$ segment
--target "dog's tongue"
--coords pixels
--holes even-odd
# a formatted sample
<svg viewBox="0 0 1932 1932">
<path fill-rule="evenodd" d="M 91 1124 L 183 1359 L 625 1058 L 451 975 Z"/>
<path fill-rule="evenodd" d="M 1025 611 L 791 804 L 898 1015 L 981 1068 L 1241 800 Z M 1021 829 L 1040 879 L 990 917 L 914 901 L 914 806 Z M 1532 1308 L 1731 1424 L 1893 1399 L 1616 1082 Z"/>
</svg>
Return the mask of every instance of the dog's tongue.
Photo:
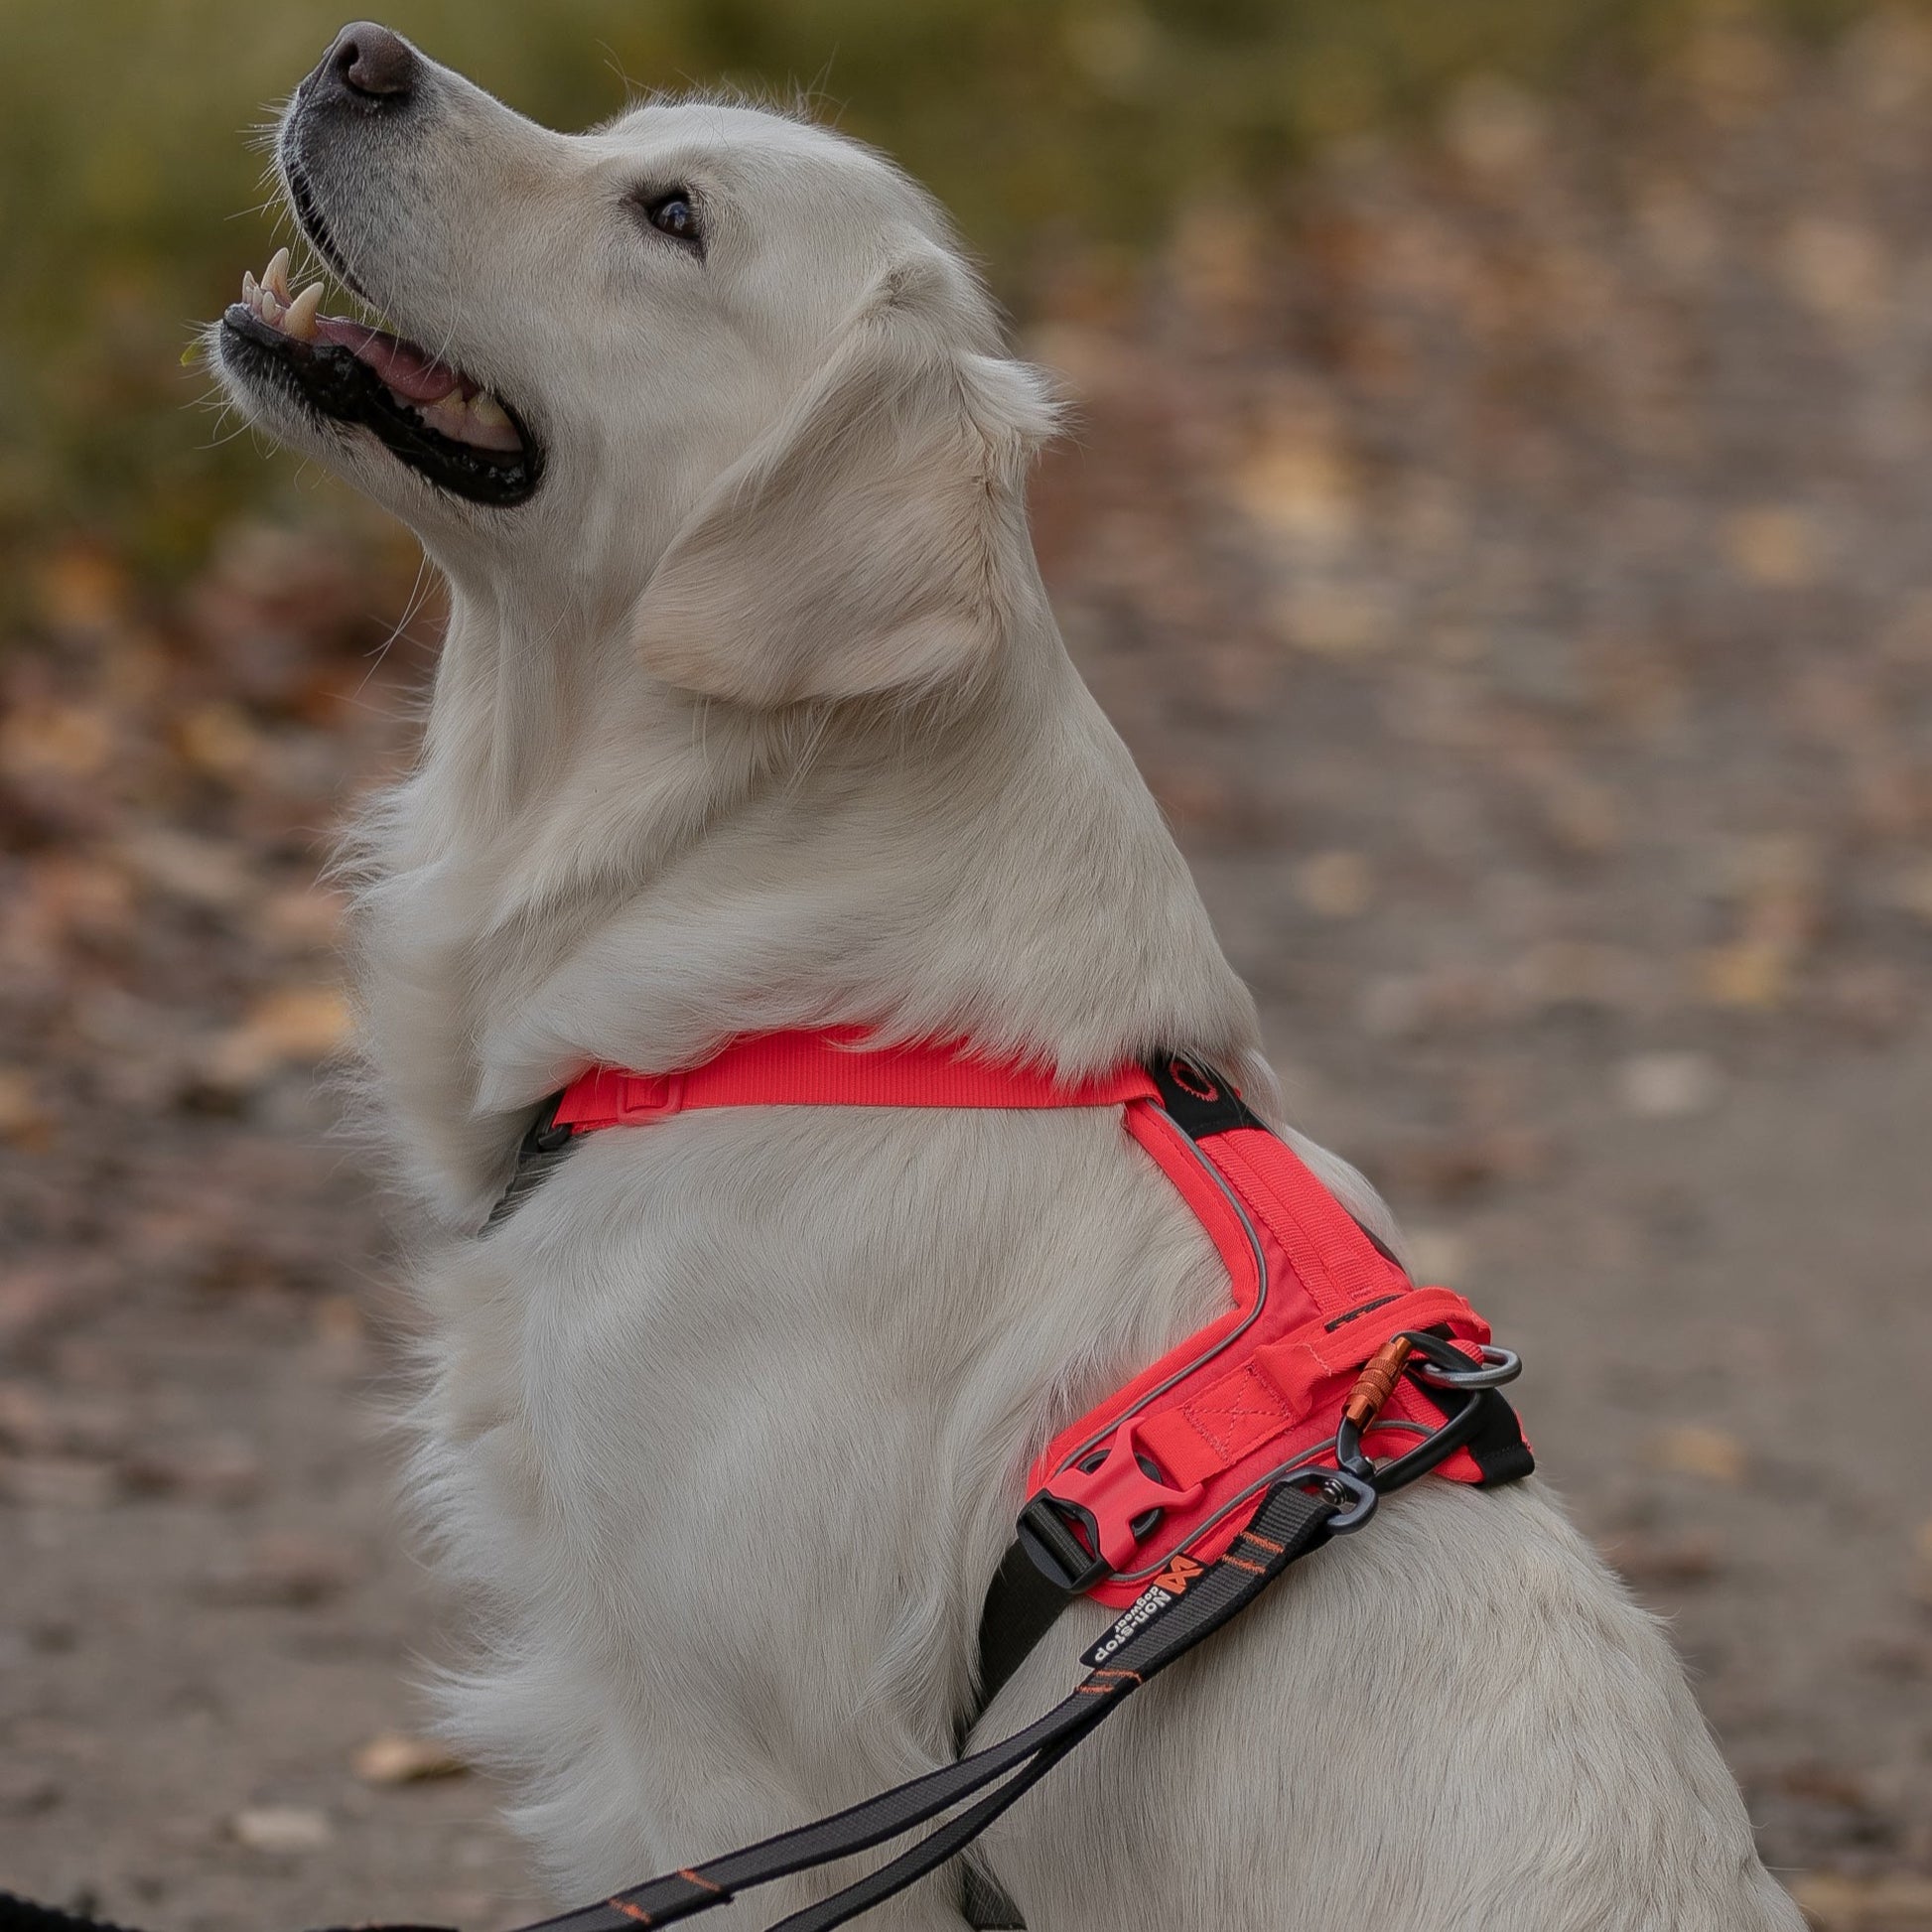
<svg viewBox="0 0 1932 1932">
<path fill-rule="evenodd" d="M 416 345 L 388 334 L 345 318 L 317 316 L 316 331 L 318 338 L 346 347 L 373 370 L 395 392 L 415 402 L 432 403 L 465 386 L 459 372 L 429 356 Z"/>
</svg>

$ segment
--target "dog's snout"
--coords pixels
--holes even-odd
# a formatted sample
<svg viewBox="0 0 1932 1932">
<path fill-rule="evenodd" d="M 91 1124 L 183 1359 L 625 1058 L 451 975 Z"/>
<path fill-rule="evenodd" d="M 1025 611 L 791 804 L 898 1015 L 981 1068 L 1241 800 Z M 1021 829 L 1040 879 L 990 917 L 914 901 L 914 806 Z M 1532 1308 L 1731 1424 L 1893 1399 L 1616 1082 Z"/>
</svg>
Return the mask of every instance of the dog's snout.
<svg viewBox="0 0 1932 1932">
<path fill-rule="evenodd" d="M 316 77 L 324 86 L 337 87 L 373 106 L 399 105 L 415 91 L 421 69 L 419 58 L 407 42 L 387 28 L 372 22 L 356 22 L 345 27 L 321 62 Z"/>
</svg>

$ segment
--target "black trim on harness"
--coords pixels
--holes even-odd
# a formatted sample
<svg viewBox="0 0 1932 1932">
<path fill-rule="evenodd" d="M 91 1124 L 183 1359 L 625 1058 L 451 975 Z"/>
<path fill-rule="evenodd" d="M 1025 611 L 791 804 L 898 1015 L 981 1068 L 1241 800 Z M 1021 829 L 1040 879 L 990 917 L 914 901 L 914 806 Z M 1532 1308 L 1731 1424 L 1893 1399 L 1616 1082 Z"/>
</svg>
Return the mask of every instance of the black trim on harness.
<svg viewBox="0 0 1932 1932">
<path fill-rule="evenodd" d="M 1511 1404 L 1498 1391 L 1491 1389 L 1476 1392 L 1476 1427 L 1465 1445 L 1480 1473 L 1479 1487 L 1501 1486 L 1532 1474 L 1536 1466 L 1533 1452 L 1522 1437 L 1519 1419 Z M 1417 1378 L 1417 1385 L 1446 1416 L 1450 1413 L 1447 1392 L 1433 1388 L 1427 1381 Z"/>
<path fill-rule="evenodd" d="M 538 1187 L 551 1171 L 560 1164 L 576 1133 L 570 1125 L 557 1126 L 554 1118 L 564 1096 L 561 1089 L 542 1104 L 519 1145 L 510 1176 L 486 1218 L 483 1232 L 493 1229 Z"/>
<path fill-rule="evenodd" d="M 1017 1538 L 1008 1548 L 988 1589 L 983 1605 L 978 1641 L 977 1701 L 961 1726 L 961 1739 L 1059 1617 L 1076 1595 L 1047 1577 Z"/>
<path fill-rule="evenodd" d="M 1239 1128 L 1265 1129 L 1265 1125 L 1244 1103 L 1233 1086 L 1222 1074 L 1185 1056 L 1172 1053 L 1147 1060 L 1145 1068 L 1158 1087 L 1163 1108 L 1192 1141 Z"/>
</svg>

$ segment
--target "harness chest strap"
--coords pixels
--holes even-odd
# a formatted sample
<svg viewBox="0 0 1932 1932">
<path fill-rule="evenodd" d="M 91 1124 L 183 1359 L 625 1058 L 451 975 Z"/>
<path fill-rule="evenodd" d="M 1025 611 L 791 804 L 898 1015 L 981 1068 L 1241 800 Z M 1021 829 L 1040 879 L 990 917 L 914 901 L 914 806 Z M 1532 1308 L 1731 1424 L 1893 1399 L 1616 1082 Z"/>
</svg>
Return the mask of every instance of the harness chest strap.
<svg viewBox="0 0 1932 1932">
<path fill-rule="evenodd" d="M 1082 1082 L 1060 1083 L 1044 1069 L 964 1057 L 957 1049 L 914 1046 L 867 1047 L 862 1028 L 775 1033 L 739 1038 L 695 1068 L 662 1075 L 595 1065 L 563 1090 L 550 1117 L 555 1127 L 583 1132 L 620 1125 L 649 1124 L 688 1111 L 740 1106 L 826 1105 L 931 1108 L 1021 1108 L 1102 1107 L 1158 1097 L 1156 1083 L 1144 1069 L 1133 1065 Z"/>
</svg>

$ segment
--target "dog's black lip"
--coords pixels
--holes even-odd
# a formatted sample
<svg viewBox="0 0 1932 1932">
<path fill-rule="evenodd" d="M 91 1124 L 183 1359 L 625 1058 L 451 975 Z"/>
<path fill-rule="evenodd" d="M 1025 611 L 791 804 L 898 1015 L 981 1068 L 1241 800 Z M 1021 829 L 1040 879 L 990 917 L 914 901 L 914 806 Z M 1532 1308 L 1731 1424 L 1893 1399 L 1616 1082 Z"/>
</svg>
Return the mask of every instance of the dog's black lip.
<svg viewBox="0 0 1932 1932">
<path fill-rule="evenodd" d="M 436 485 L 467 500 L 490 507 L 510 507 L 527 500 L 539 484 L 543 469 L 543 452 L 514 408 L 502 403 L 524 447 L 515 452 L 485 451 L 442 435 L 392 395 L 375 372 L 344 345 L 300 342 L 265 324 L 246 304 L 237 302 L 224 311 L 221 326 L 224 350 L 243 368 L 274 382 L 315 414 L 341 423 L 368 427 L 397 459 Z"/>
</svg>

